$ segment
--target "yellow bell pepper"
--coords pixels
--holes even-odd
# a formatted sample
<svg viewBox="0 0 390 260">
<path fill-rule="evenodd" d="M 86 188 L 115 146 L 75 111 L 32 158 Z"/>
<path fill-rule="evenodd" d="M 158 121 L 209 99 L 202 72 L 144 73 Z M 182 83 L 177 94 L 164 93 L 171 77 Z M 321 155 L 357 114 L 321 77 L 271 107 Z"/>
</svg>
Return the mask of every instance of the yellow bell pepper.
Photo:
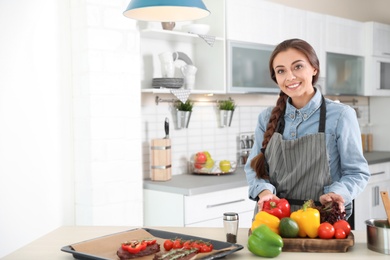
<svg viewBox="0 0 390 260">
<path fill-rule="evenodd" d="M 291 213 L 290 218 L 296 221 L 299 227 L 299 231 L 298 236 L 301 237 L 305 237 L 307 236 L 311 238 L 316 238 L 318 235 L 318 228 L 320 225 L 320 213 L 317 209 L 309 207 L 312 203 L 312 201 L 308 201 L 306 202 L 305 202 L 301 209 Z"/>
<path fill-rule="evenodd" d="M 277 234 L 279 234 L 279 226 L 280 222 L 279 218 L 264 211 L 261 211 L 257 213 L 253 222 L 252 223 L 251 231 L 253 232 L 254 230 L 262 224 L 264 224 L 268 226 L 271 230 Z"/>
</svg>

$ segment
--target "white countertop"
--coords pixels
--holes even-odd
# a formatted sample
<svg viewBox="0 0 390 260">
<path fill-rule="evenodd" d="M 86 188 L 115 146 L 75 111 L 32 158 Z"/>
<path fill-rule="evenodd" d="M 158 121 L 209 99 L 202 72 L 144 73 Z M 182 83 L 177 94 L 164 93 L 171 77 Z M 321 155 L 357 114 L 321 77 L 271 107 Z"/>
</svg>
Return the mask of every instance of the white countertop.
<svg viewBox="0 0 390 260">
<path fill-rule="evenodd" d="M 99 226 L 87 227 L 81 226 L 77 227 L 73 226 L 61 227 L 40 238 L 12 253 L 4 257 L 3 260 L 36 259 L 52 259 L 69 260 L 74 259 L 71 254 L 61 251 L 61 247 L 79 242 L 132 229 L 134 227 L 105 227 Z M 355 238 L 355 245 L 346 252 L 342 253 L 330 253 L 282 252 L 276 259 L 291 259 L 310 260 L 314 259 L 319 260 L 324 259 L 328 260 L 333 259 L 341 260 L 346 259 L 360 259 L 364 260 L 371 259 L 389 259 L 389 255 L 378 253 L 367 249 L 366 242 L 366 231 L 353 231 Z M 167 227 L 150 227 L 156 229 L 212 239 L 224 241 L 225 237 L 223 228 Z M 248 251 L 246 246 L 248 230 L 240 228 L 238 234 L 237 243 L 244 246 L 244 249 L 227 256 L 223 259 L 242 259 L 246 260 L 255 259 L 262 259 Z"/>
</svg>

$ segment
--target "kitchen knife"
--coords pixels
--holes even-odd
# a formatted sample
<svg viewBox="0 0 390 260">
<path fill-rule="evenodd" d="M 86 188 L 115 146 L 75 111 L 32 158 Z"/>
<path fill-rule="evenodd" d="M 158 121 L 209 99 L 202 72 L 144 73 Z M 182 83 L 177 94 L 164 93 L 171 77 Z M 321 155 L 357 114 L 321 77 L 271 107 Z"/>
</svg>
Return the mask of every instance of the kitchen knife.
<svg viewBox="0 0 390 260">
<path fill-rule="evenodd" d="M 165 135 L 164 139 L 168 139 L 169 137 L 169 119 L 167 118 L 165 118 L 164 128 L 165 130 Z"/>
</svg>

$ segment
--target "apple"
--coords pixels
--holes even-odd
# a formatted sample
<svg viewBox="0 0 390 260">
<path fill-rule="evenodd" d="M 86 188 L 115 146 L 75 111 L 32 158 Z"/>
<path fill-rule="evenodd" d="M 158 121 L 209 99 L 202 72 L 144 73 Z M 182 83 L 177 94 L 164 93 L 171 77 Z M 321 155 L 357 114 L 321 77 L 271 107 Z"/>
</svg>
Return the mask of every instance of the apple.
<svg viewBox="0 0 390 260">
<path fill-rule="evenodd" d="M 230 161 L 226 160 L 222 160 L 221 162 L 220 160 L 219 166 L 220 170 L 225 173 L 228 172 L 229 172 L 230 168 L 231 170 L 231 165 Z"/>
<path fill-rule="evenodd" d="M 202 164 L 206 162 L 207 160 L 207 155 L 206 157 L 205 153 L 201 152 L 197 152 L 199 153 L 196 153 L 195 158 L 195 162 L 198 163 Z"/>
</svg>

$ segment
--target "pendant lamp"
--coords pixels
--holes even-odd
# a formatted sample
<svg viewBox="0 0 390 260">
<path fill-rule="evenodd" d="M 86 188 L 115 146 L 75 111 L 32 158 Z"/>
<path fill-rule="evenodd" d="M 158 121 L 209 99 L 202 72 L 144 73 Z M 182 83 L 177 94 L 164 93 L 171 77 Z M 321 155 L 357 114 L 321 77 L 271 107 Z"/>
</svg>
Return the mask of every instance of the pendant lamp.
<svg viewBox="0 0 390 260">
<path fill-rule="evenodd" d="M 210 11 L 206 7 L 202 0 L 131 0 L 131 1 L 125 11 L 123 12 L 124 16 L 137 20 L 145 21 L 168 22 L 187 21 L 191 20 L 195 20 L 203 18 L 209 15 Z"/>
</svg>

